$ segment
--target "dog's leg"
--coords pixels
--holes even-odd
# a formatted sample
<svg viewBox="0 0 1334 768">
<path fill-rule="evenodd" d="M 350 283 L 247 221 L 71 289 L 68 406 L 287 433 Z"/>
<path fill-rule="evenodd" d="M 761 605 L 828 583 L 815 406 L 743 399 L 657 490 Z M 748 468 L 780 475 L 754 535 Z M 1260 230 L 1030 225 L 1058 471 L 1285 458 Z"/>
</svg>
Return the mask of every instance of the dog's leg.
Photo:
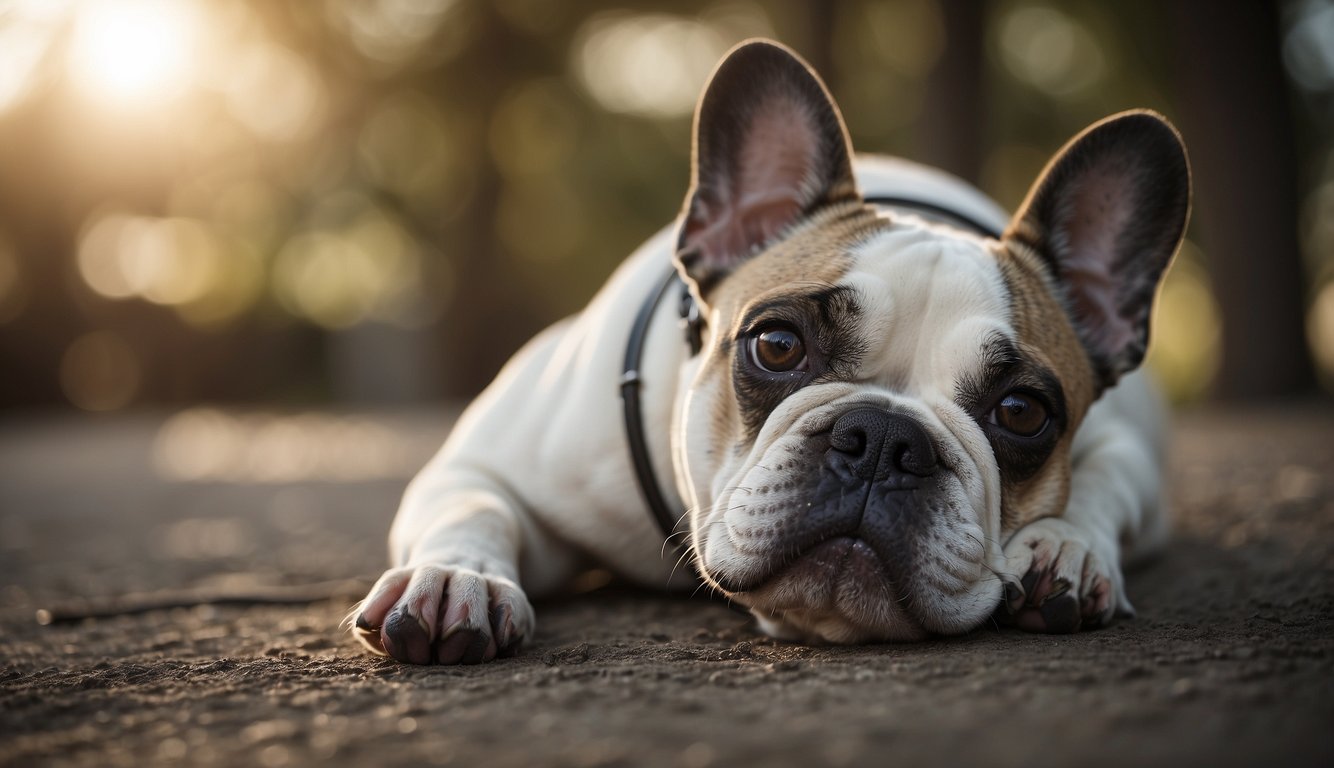
<svg viewBox="0 0 1334 768">
<path fill-rule="evenodd" d="M 1100 403 L 1081 429 L 1072 452 L 1071 492 L 1066 511 L 1059 517 L 1036 520 L 1017 531 L 1005 545 L 1007 584 L 1004 606 L 1018 627 L 1037 632 L 1069 632 L 1105 625 L 1117 614 L 1134 615 L 1126 594 L 1122 570 L 1123 562 L 1151 553 L 1166 541 L 1167 522 L 1162 503 L 1161 412 L 1157 410 L 1155 397 L 1140 381 L 1125 381 L 1126 390 L 1109 393 L 1112 402 Z"/>
<path fill-rule="evenodd" d="M 432 471 L 429 467 L 408 489 L 390 535 L 391 558 L 395 565 L 380 578 L 361 605 L 355 620 L 356 636 L 372 651 L 414 664 L 477 663 L 513 653 L 535 627 L 534 614 L 525 590 L 541 595 L 569 579 L 578 566 L 578 554 L 546 532 L 516 498 L 484 472 Z"/>
</svg>

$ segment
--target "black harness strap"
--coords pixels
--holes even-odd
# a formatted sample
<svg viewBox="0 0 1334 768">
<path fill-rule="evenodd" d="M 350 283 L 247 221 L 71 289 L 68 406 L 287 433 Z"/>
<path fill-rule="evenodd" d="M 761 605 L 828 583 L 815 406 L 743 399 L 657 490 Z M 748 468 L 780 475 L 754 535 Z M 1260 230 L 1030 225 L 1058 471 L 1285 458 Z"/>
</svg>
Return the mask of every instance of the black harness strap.
<svg viewBox="0 0 1334 768">
<path fill-rule="evenodd" d="M 620 383 L 628 442 L 637 484 L 643 497 L 664 535 L 670 537 L 678 519 L 668 506 L 653 469 L 644 432 L 640 394 L 643 383 L 640 367 L 649 325 L 660 303 L 673 286 L 685 287 L 674 268 L 670 269 L 639 309 L 629 336 Z"/>
<path fill-rule="evenodd" d="M 871 196 L 863 199 L 868 204 L 894 208 L 899 208 L 917 211 L 963 225 L 964 228 L 994 239 L 1000 239 L 1002 235 L 1000 231 L 969 216 L 952 209 L 930 202 L 894 196 Z"/>
<path fill-rule="evenodd" d="M 636 316 L 628 339 L 620 383 L 627 438 L 637 485 L 654 518 L 665 536 L 671 538 L 680 518 L 675 510 L 669 508 L 653 468 L 644 429 L 640 393 L 643 386 L 641 363 L 650 324 L 659 306 L 674 286 L 681 292 L 680 313 L 686 341 L 693 356 L 701 350 L 702 322 L 698 308 L 676 270 L 672 267 L 667 272 L 642 304 Z M 930 202 L 890 196 L 873 196 L 864 198 L 868 204 L 913 210 L 960 224 L 965 228 L 991 238 L 1000 238 L 999 231 L 966 215 Z"/>
</svg>

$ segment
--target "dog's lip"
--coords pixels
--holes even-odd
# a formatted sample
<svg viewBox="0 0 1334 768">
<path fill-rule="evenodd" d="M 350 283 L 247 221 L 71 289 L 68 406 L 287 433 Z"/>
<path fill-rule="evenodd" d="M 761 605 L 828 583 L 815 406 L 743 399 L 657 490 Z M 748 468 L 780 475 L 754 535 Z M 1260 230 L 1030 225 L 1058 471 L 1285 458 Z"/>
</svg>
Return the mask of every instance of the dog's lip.
<svg viewBox="0 0 1334 768">
<path fill-rule="evenodd" d="M 728 585 L 726 578 L 713 577 L 725 591 L 731 594 L 740 595 L 757 591 L 779 580 L 795 578 L 815 578 L 837 580 L 853 566 L 873 567 L 880 578 L 886 578 L 882 561 L 867 542 L 855 535 L 836 535 L 816 543 L 802 550 L 794 560 L 766 573 L 761 577 L 736 588 Z"/>
<path fill-rule="evenodd" d="M 853 566 L 873 567 L 881 578 L 885 577 L 881 560 L 870 545 L 860 537 L 844 535 L 828 539 L 807 549 L 799 555 L 796 561 L 772 575 L 770 580 L 794 575 L 803 568 L 827 570 L 832 578 L 839 579 Z"/>
</svg>

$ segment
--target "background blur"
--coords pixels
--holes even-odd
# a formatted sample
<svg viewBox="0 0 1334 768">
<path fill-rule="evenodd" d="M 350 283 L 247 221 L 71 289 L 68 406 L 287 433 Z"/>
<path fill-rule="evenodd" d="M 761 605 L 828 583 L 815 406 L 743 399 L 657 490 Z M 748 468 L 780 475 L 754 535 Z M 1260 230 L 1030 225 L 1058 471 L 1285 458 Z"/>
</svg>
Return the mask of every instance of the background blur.
<svg viewBox="0 0 1334 768">
<path fill-rule="evenodd" d="M 1143 106 L 1164 112 L 1183 130 L 1198 185 L 1192 229 L 1162 294 L 1152 361 L 1175 400 L 1290 398 L 1334 387 L 1334 0 L 1285 2 L 1064 2 L 929 0 L 630 2 L 530 0 L 329 0 L 318 2 L 163 0 L 0 0 L 0 412 L 173 410 L 163 433 L 228 435 L 225 405 L 259 403 L 282 410 L 402 404 L 470 396 L 538 328 L 581 307 L 620 260 L 677 213 L 688 179 L 690 116 L 698 91 L 721 54 L 742 38 L 763 35 L 787 42 L 811 61 L 831 85 L 859 150 L 892 153 L 944 166 L 1013 208 L 1052 151 L 1083 126 L 1117 110 Z M 269 426 L 288 434 L 357 428 L 307 415 Z M 179 472 L 206 471 L 176 449 Z"/>
</svg>

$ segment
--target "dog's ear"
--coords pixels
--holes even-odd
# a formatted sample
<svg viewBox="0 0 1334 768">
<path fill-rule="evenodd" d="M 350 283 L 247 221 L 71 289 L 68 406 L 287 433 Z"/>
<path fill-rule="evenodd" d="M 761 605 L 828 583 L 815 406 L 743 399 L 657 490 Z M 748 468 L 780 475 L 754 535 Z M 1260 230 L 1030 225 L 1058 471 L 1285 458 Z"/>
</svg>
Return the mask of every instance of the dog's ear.
<svg viewBox="0 0 1334 768">
<path fill-rule="evenodd" d="M 691 190 L 686 199 L 675 262 L 683 277 L 694 286 L 701 299 L 717 281 L 817 208 L 838 201 L 859 199 L 850 163 L 851 149 L 839 111 L 818 77 L 792 50 L 768 41 L 748 41 L 734 48 L 718 66 L 705 90 L 695 115 Z"/>
<path fill-rule="evenodd" d="M 1108 117 L 1084 130 L 1053 157 L 1030 191 L 1004 236 L 1033 248 L 1044 261 L 1103 388 L 1109 386 L 1142 362 L 1147 346 L 1151 311 L 1158 284 L 1182 239 L 1190 207 L 1191 185 L 1187 155 L 1178 132 L 1162 116 L 1146 111 L 1132 111 Z"/>
</svg>

